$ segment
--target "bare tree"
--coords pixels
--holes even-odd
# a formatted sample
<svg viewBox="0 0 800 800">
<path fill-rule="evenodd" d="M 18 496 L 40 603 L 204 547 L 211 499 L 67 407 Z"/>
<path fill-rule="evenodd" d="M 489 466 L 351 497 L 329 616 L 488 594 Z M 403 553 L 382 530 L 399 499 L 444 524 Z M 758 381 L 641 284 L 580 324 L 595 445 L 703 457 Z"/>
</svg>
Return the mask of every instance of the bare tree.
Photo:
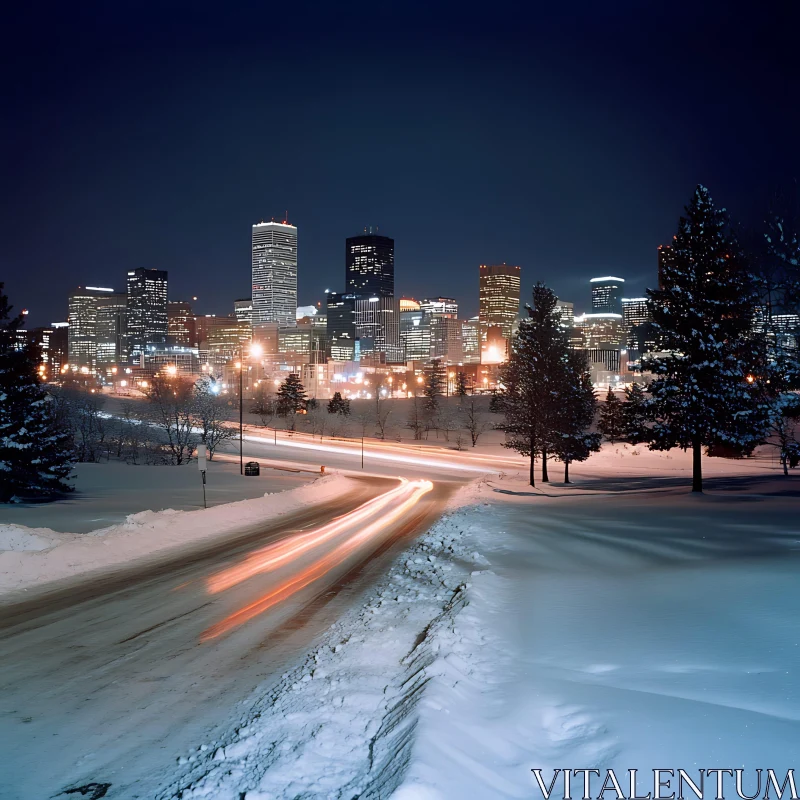
<svg viewBox="0 0 800 800">
<path fill-rule="evenodd" d="M 412 431 L 414 440 L 421 440 L 426 429 L 425 420 L 425 413 L 420 399 L 415 395 L 411 400 L 406 426 Z"/>
<path fill-rule="evenodd" d="M 95 390 L 88 390 L 76 384 L 66 388 L 62 388 L 54 393 L 56 414 L 59 424 L 71 432 L 75 442 L 75 457 L 78 462 L 99 462 L 104 455 L 108 457 L 106 439 L 110 431 L 108 420 L 101 413 L 106 399 Z"/>
<path fill-rule="evenodd" d="M 206 378 L 197 382 L 194 387 L 194 399 L 192 413 L 198 426 L 201 430 L 200 439 L 207 448 L 209 460 L 212 460 L 217 447 L 224 442 L 237 437 L 237 431 L 232 427 L 226 424 L 229 419 L 227 403 L 223 400 L 213 391 L 214 385 L 210 379 Z"/>
<path fill-rule="evenodd" d="M 459 412 L 464 420 L 464 427 L 470 435 L 472 446 L 475 447 L 482 433 L 491 428 L 491 423 L 482 409 L 480 399 L 473 395 L 463 397 L 459 408 Z"/>
<path fill-rule="evenodd" d="M 376 387 L 374 416 L 374 420 L 377 427 L 378 438 L 385 441 L 388 421 L 391 414 L 391 410 L 385 398 L 381 396 L 380 387 Z"/>
<path fill-rule="evenodd" d="M 170 464 L 181 465 L 190 460 L 197 443 L 197 438 L 193 431 L 194 425 L 193 412 L 194 400 L 194 386 L 191 380 L 183 378 L 167 378 L 156 375 L 151 382 L 147 394 L 149 400 L 153 424 L 165 435 Z"/>
<path fill-rule="evenodd" d="M 440 407 L 436 413 L 435 418 L 435 425 L 438 437 L 438 431 L 442 431 L 446 442 L 450 442 L 450 434 L 459 427 L 456 412 L 450 407 L 445 405 Z"/>
<path fill-rule="evenodd" d="M 324 408 L 318 407 L 307 412 L 306 421 L 313 435 L 319 435 L 321 440 L 324 436 L 327 424 L 329 424 L 331 415 Z"/>
<path fill-rule="evenodd" d="M 262 382 L 258 386 L 250 409 L 251 413 L 258 415 L 263 427 L 271 427 L 277 415 L 277 405 L 275 393 L 269 391 L 266 385 Z"/>
</svg>

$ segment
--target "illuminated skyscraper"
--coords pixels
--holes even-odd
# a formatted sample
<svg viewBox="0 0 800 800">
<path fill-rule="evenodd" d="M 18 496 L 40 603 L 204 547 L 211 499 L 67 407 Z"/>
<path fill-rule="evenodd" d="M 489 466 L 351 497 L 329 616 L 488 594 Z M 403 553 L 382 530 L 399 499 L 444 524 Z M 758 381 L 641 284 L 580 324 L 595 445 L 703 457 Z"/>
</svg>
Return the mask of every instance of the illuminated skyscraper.
<svg viewBox="0 0 800 800">
<path fill-rule="evenodd" d="M 97 366 L 110 365 L 124 363 L 127 359 L 127 298 L 125 294 L 112 293 L 97 298 L 96 344 L 96 360 Z"/>
<path fill-rule="evenodd" d="M 592 314 L 622 314 L 622 308 L 621 301 L 624 288 L 624 279 L 611 276 L 595 278 L 590 279 L 592 300 Z"/>
<path fill-rule="evenodd" d="M 127 272 L 127 308 L 128 352 L 130 357 L 137 359 L 144 353 L 148 345 L 165 345 L 168 332 L 168 302 L 167 297 L 168 275 L 166 271 L 141 268 Z"/>
<path fill-rule="evenodd" d="M 484 345 L 491 339 L 493 343 L 491 360 L 505 359 L 505 353 L 500 353 L 499 349 L 507 349 L 512 333 L 513 324 L 519 311 L 520 295 L 520 266 L 502 265 L 481 265 L 479 277 L 479 313 L 481 340 Z M 498 329 L 490 334 L 492 328 Z M 506 344 L 501 347 L 500 340 Z"/>
<path fill-rule="evenodd" d="M 638 350 L 638 339 L 635 328 L 653 320 L 647 305 L 648 297 L 640 297 L 638 298 L 622 298 L 621 302 L 622 306 L 623 321 L 623 325 L 626 338 L 626 345 L 629 350 Z"/>
<path fill-rule="evenodd" d="M 186 301 L 168 301 L 168 334 L 173 344 L 191 347 L 196 345 L 194 315 L 190 303 Z"/>
<path fill-rule="evenodd" d="M 294 325 L 296 321 L 297 295 L 297 227 L 290 224 L 271 221 L 252 225 L 252 324 L 275 323 L 286 325 Z"/>
<path fill-rule="evenodd" d="M 363 235 L 347 238 L 346 243 L 346 260 L 345 293 L 368 297 L 385 296 L 394 296 L 394 240 L 388 237 L 377 235 L 370 227 Z"/>
<path fill-rule="evenodd" d="M 101 299 L 115 296 L 113 289 L 101 287 L 79 287 L 69 295 L 68 322 L 68 350 L 69 364 L 73 370 L 84 369 L 93 372 L 97 365 L 97 331 L 98 305 Z"/>
</svg>

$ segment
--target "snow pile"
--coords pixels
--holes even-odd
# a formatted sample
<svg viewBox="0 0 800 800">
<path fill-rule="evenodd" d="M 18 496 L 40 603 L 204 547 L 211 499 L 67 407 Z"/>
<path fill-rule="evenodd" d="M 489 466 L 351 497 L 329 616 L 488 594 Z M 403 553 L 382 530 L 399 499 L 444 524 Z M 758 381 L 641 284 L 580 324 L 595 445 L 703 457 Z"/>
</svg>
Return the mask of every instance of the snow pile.
<svg viewBox="0 0 800 800">
<path fill-rule="evenodd" d="M 70 578 L 83 573 L 131 566 L 136 560 L 165 556 L 169 550 L 199 543 L 295 510 L 303 506 L 340 496 L 347 491 L 351 483 L 345 476 L 332 474 L 296 489 L 194 511 L 146 511 L 129 515 L 124 522 L 83 535 L 58 533 L 49 529 L 10 525 L 0 525 L 0 594 L 29 589 L 39 585 Z"/>
<path fill-rule="evenodd" d="M 26 528 L 8 524 L 0 524 L 0 551 L 41 551 L 50 549 L 60 544 L 67 539 L 72 537 L 68 534 L 57 533 L 48 529 Z"/>
<path fill-rule="evenodd" d="M 386 796 L 397 786 L 409 761 L 420 700 L 426 696 L 428 683 L 459 667 L 457 614 L 467 602 L 471 581 L 485 576 L 486 559 L 464 545 L 464 524 L 480 510 L 464 509 L 448 514 L 399 559 L 363 607 L 348 614 L 330 628 L 324 638 L 300 666 L 283 676 L 224 740 L 201 744 L 196 751 L 180 759 L 186 773 L 162 797 L 225 800 L 262 800 L 266 798 Z M 461 495 L 462 502 L 470 497 L 469 490 Z"/>
</svg>

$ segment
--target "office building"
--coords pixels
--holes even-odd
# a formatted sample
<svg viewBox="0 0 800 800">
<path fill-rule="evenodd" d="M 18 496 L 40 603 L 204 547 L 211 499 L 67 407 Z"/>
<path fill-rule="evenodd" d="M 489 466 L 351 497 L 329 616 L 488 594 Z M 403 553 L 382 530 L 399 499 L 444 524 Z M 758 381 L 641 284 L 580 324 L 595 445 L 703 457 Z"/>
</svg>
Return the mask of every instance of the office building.
<svg viewBox="0 0 800 800">
<path fill-rule="evenodd" d="M 356 296 L 352 294 L 335 292 L 329 292 L 327 296 L 326 311 L 326 320 L 327 348 L 329 359 L 336 361 L 352 361 L 356 359 L 355 304 Z"/>
<path fill-rule="evenodd" d="M 457 364 L 462 363 L 464 358 L 462 332 L 462 322 L 454 317 L 435 315 L 431 315 L 431 357 L 450 364 Z"/>
<path fill-rule="evenodd" d="M 256 223 L 252 227 L 252 323 L 276 323 L 282 325 L 294 325 L 296 320 L 297 296 L 297 228 L 287 222 L 271 222 Z"/>
<path fill-rule="evenodd" d="M 461 322 L 462 338 L 463 364 L 476 364 L 480 363 L 481 347 L 479 318 L 475 317 Z"/>
<path fill-rule="evenodd" d="M 457 318 L 458 314 L 458 305 L 454 298 L 440 297 L 426 298 L 420 301 L 419 308 L 423 311 L 429 313 L 432 317 Z"/>
<path fill-rule="evenodd" d="M 354 315 L 356 339 L 358 343 L 358 351 L 362 360 L 366 355 L 374 364 L 383 363 L 402 363 L 403 355 L 400 337 L 400 320 L 399 301 L 390 296 L 356 298 Z"/>
<path fill-rule="evenodd" d="M 403 351 L 403 361 L 428 361 L 431 356 L 431 318 L 430 314 L 420 309 L 417 303 L 417 309 L 400 310 L 400 330 L 401 344 Z"/>
<path fill-rule="evenodd" d="M 168 336 L 171 343 L 187 347 L 196 346 L 195 326 L 193 310 L 189 302 L 185 301 L 169 301 L 167 309 L 168 317 Z"/>
<path fill-rule="evenodd" d="M 624 346 L 624 333 L 621 314 L 607 313 L 591 313 L 575 317 L 575 326 L 582 331 L 584 348 L 588 350 L 603 349 L 618 349 Z"/>
<path fill-rule="evenodd" d="M 140 268 L 127 272 L 127 319 L 128 353 L 133 360 L 139 360 L 148 345 L 165 345 L 168 333 L 168 272 L 160 270 Z"/>
<path fill-rule="evenodd" d="M 519 312 L 520 294 L 520 266 L 502 264 L 498 265 L 479 265 L 479 316 L 482 347 L 482 356 L 491 359 L 488 363 L 499 363 L 494 359 L 499 356 L 501 362 L 506 359 L 513 326 Z M 490 334 L 491 328 L 496 330 Z"/>
<path fill-rule="evenodd" d="M 249 322 L 237 320 L 234 316 L 228 317 L 211 317 L 212 322 L 207 329 L 207 348 L 210 361 L 215 364 L 221 365 L 242 359 L 242 354 L 246 352 L 252 337 L 251 327 Z"/>
<path fill-rule="evenodd" d="M 120 293 L 112 293 L 98 297 L 97 304 L 96 337 L 96 364 L 98 368 L 126 362 L 128 356 L 127 341 L 127 295 Z"/>
<path fill-rule="evenodd" d="M 50 380 L 57 377 L 68 363 L 68 322 L 59 322 L 31 330 L 28 334 L 28 341 L 34 347 L 38 357 L 38 367 L 44 380 Z"/>
<path fill-rule="evenodd" d="M 394 296 L 394 239 L 377 234 L 377 229 L 368 228 L 363 235 L 347 238 L 346 243 L 346 260 L 345 291 L 349 294 L 369 297 Z"/>
<path fill-rule="evenodd" d="M 622 298 L 621 302 L 622 306 L 623 324 L 626 347 L 630 350 L 638 350 L 639 344 L 639 338 L 637 334 L 638 327 L 646 324 L 652 322 L 652 318 L 648 305 L 648 297 L 640 297 L 638 298 Z"/>
<path fill-rule="evenodd" d="M 234 301 L 234 314 L 237 319 L 252 324 L 253 320 L 253 307 L 251 298 L 246 298 L 244 299 L 238 299 Z"/>
<path fill-rule="evenodd" d="M 97 365 L 97 316 L 99 299 L 115 295 L 113 288 L 95 287 L 79 287 L 70 294 L 68 304 L 68 356 L 71 369 L 86 372 L 95 372 Z"/>
<path fill-rule="evenodd" d="M 572 302 L 558 301 L 555 310 L 559 318 L 560 326 L 565 329 L 570 329 L 574 327 L 574 321 L 575 317 L 574 312 L 574 305 Z"/>
<path fill-rule="evenodd" d="M 611 276 L 607 276 L 590 279 L 592 314 L 622 314 L 622 296 L 624 289 L 624 279 Z"/>
<path fill-rule="evenodd" d="M 401 313 L 405 311 L 420 311 L 420 303 L 412 298 L 400 298 L 399 302 L 400 308 Z"/>
</svg>

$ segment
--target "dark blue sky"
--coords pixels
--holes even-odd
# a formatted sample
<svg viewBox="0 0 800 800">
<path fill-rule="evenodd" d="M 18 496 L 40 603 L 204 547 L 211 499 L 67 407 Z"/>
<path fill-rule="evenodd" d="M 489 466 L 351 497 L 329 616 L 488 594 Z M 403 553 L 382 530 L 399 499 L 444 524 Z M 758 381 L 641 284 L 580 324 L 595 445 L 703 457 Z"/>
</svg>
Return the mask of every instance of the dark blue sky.
<svg viewBox="0 0 800 800">
<path fill-rule="evenodd" d="M 521 263 L 525 298 L 533 281 L 542 280 L 585 309 L 592 275 L 616 274 L 626 278 L 632 295 L 655 282 L 656 245 L 669 238 L 696 182 L 708 184 L 715 199 L 748 225 L 759 223 L 773 190 L 800 174 L 797 21 L 788 17 L 789 5 L 683 2 L 461 3 L 140 3 L 117 2 L 42 5 L 3 19 L 0 52 L 2 90 L 0 118 L 0 275 L 16 307 L 30 307 L 32 326 L 65 317 L 67 293 L 78 284 L 123 286 L 125 270 L 142 266 L 169 270 L 171 300 L 199 295 L 198 312 L 228 314 L 234 298 L 249 295 L 251 222 L 285 214 L 299 227 L 299 301 L 306 304 L 343 285 L 344 239 L 370 224 L 396 239 L 396 292 L 411 295 L 455 294 L 467 315 L 476 313 L 478 263 Z"/>
</svg>

